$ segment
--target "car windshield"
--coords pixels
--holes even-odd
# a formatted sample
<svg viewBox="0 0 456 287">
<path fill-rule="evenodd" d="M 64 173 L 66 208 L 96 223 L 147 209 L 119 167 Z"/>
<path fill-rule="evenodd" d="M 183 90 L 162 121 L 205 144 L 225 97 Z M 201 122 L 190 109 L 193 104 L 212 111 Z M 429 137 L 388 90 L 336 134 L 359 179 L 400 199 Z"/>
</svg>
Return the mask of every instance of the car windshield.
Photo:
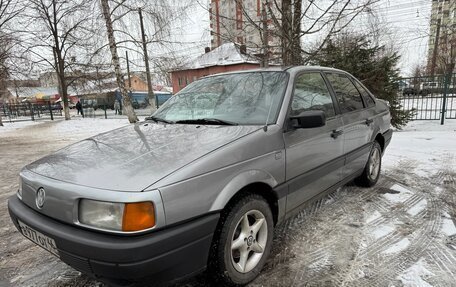
<svg viewBox="0 0 456 287">
<path fill-rule="evenodd" d="M 194 82 L 169 99 L 162 107 L 156 111 L 150 119 L 187 124 L 217 124 L 262 125 L 275 123 L 287 84 L 288 78 L 286 72 L 251 72 L 208 77 Z"/>
</svg>

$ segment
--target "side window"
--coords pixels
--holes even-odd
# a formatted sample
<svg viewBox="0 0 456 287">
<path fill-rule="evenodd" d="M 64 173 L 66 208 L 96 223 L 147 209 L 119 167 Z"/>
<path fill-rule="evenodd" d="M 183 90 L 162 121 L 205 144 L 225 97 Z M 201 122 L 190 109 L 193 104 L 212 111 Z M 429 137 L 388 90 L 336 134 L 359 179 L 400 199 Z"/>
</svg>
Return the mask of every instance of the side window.
<svg viewBox="0 0 456 287">
<path fill-rule="evenodd" d="M 355 79 L 353 81 L 356 87 L 363 97 L 368 107 L 376 106 L 375 105 L 375 103 L 373 99 L 367 90 Z"/>
<path fill-rule="evenodd" d="M 327 76 L 333 88 L 342 113 L 346 112 L 350 112 L 356 110 L 364 108 L 361 96 L 356 88 L 351 81 L 347 76 L 341 74 L 331 73 L 326 73 Z"/>
<path fill-rule="evenodd" d="M 306 73 L 298 76 L 295 81 L 295 87 L 291 110 L 291 115 L 297 115 L 304 111 L 311 110 L 320 110 L 324 111 L 327 118 L 333 117 L 335 114 L 334 105 L 331 96 L 324 80 L 320 73 L 315 72 L 313 73 Z"/>
</svg>

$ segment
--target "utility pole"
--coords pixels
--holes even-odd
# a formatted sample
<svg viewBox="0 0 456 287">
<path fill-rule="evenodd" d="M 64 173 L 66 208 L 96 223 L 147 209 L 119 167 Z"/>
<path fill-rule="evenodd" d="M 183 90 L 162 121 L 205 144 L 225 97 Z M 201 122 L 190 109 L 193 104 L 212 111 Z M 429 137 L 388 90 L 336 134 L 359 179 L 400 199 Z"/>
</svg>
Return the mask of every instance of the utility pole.
<svg viewBox="0 0 456 287">
<path fill-rule="evenodd" d="M 149 99 L 153 99 L 154 105 L 155 103 L 155 108 L 157 108 L 157 104 L 154 95 L 152 87 L 151 79 L 150 75 L 149 60 L 147 50 L 146 38 L 144 30 L 144 26 L 143 21 L 142 12 L 141 8 L 139 8 L 140 26 L 141 28 L 142 40 L 144 55 L 145 64 L 146 70 L 146 74 L 148 89 L 148 97 Z"/>
<path fill-rule="evenodd" d="M 435 68 L 436 66 L 438 44 L 440 35 L 440 33 L 441 19 L 438 19 L 437 22 L 437 28 L 435 41 L 434 46 L 432 61 L 431 66 L 431 75 L 433 81 L 434 79 Z"/>
<path fill-rule="evenodd" d="M 268 29 L 267 16 L 266 5 L 268 5 L 268 4 L 267 0 L 263 5 L 262 13 L 263 31 L 263 56 L 262 67 L 267 68 L 269 65 L 269 53 L 268 42 L 269 38 L 268 33 Z"/>
<path fill-rule="evenodd" d="M 128 80 L 129 88 L 131 91 L 131 80 L 130 71 L 129 64 L 128 51 L 124 52 L 126 53 L 127 71 Z"/>
</svg>

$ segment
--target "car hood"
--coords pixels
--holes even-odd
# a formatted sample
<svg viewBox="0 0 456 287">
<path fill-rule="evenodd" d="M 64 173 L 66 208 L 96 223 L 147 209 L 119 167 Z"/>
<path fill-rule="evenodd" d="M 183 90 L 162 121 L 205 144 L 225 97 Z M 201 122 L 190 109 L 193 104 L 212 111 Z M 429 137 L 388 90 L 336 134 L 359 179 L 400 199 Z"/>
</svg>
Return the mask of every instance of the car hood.
<svg viewBox="0 0 456 287">
<path fill-rule="evenodd" d="M 215 126 L 148 123 L 143 122 L 128 126 L 92 137 L 66 147 L 27 166 L 27 169 L 40 175 L 62 181 L 95 188 L 124 191 L 140 191 L 173 172 L 181 168 L 195 160 L 227 144 L 259 129 L 259 126 Z"/>
</svg>

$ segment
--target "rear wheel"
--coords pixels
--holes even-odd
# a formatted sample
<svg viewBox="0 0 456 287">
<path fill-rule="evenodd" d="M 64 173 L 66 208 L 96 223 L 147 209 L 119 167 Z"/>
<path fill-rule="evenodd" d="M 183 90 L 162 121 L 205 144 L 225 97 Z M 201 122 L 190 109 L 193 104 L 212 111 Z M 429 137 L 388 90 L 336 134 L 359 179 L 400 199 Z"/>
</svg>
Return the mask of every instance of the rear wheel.
<svg viewBox="0 0 456 287">
<path fill-rule="evenodd" d="M 213 244 L 211 257 L 209 265 L 209 271 L 216 281 L 226 285 L 244 285 L 248 283 L 258 276 L 270 252 L 272 242 L 273 230 L 273 217 L 271 211 L 267 202 L 259 195 L 251 194 L 239 200 L 226 211 L 222 215 Z"/>
<path fill-rule="evenodd" d="M 370 187 L 376 184 L 380 175 L 381 168 L 382 152 L 381 147 L 377 141 L 374 141 L 371 151 L 369 155 L 368 161 L 362 174 L 362 175 L 355 180 L 356 183 L 361 186 Z"/>
</svg>

